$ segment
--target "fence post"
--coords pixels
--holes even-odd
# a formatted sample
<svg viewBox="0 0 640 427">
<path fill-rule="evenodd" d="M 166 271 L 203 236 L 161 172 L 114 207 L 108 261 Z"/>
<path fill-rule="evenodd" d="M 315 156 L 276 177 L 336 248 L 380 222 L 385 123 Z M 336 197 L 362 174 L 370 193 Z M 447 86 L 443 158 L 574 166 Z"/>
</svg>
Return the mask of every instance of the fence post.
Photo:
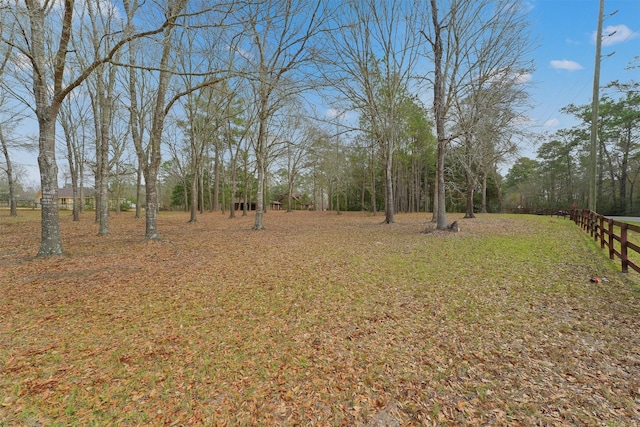
<svg viewBox="0 0 640 427">
<path fill-rule="evenodd" d="M 600 215 L 599 217 L 600 229 L 600 241 L 601 249 L 604 249 L 605 245 L 605 241 L 604 224 L 604 216 Z M 609 231 L 610 233 L 610 229 L 609 227 Z"/>
<path fill-rule="evenodd" d="M 621 234 L 620 238 L 621 244 L 621 255 L 622 273 L 628 273 L 628 266 L 629 260 L 628 262 L 627 247 L 628 242 L 627 233 L 627 228 L 628 224 L 624 222 L 621 225 Z"/>
<path fill-rule="evenodd" d="M 591 222 L 592 218 L 591 217 L 591 211 L 589 210 L 587 210 L 585 215 L 585 219 L 586 223 L 585 225 L 587 233 L 589 233 L 592 237 L 592 227 Z"/>
<path fill-rule="evenodd" d="M 614 240 L 613 225 L 614 220 L 612 218 L 608 218 L 608 222 L 609 236 L 608 240 L 609 242 L 609 256 L 611 260 L 613 260 L 615 256 Z"/>
</svg>

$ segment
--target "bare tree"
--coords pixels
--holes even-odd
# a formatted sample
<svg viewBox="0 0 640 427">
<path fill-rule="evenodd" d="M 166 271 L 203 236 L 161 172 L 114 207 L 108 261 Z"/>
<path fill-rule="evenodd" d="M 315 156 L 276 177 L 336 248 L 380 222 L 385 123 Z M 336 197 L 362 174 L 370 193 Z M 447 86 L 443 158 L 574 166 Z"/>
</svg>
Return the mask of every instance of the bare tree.
<svg viewBox="0 0 640 427">
<path fill-rule="evenodd" d="M 236 86 L 235 88 L 230 88 L 230 102 L 226 104 L 226 120 L 222 134 L 223 138 L 226 142 L 226 147 L 229 154 L 230 186 L 231 201 L 229 218 L 236 218 L 236 213 L 235 202 L 237 193 L 239 161 L 242 161 L 243 171 L 243 216 L 247 216 L 248 188 L 248 148 L 252 126 L 252 121 L 256 116 L 240 93 L 240 88 Z"/>
<path fill-rule="evenodd" d="M 77 97 L 70 97 L 63 101 L 58 118 L 62 128 L 64 137 L 66 144 L 66 154 L 71 180 L 73 195 L 73 217 L 74 221 L 79 221 L 84 204 L 84 167 L 86 159 L 86 141 L 87 135 L 86 128 L 91 120 L 88 116 L 89 110 L 82 102 L 84 98 L 82 95 Z"/>
<path fill-rule="evenodd" d="M 257 168 L 258 184 L 255 222 L 253 227 L 256 231 L 264 229 L 263 220 L 267 169 L 269 158 L 269 120 L 283 105 L 286 100 L 299 94 L 309 88 L 309 75 L 305 75 L 304 68 L 315 57 L 311 39 L 320 31 L 325 12 L 326 2 L 319 0 L 296 1 L 292 0 L 266 0 L 261 2 L 250 2 L 241 11 L 246 25 L 243 42 L 238 46 L 243 49 L 237 53 L 244 58 L 243 73 L 252 85 L 257 118 L 256 123 L 257 131 L 254 150 Z"/>
<path fill-rule="evenodd" d="M 503 101 L 495 104 L 484 118 L 477 135 L 478 143 L 476 148 L 479 153 L 478 171 L 481 191 L 481 213 L 487 213 L 487 180 L 489 176 L 493 176 L 499 200 L 501 200 L 501 178 L 498 172 L 498 166 L 507 161 L 518 153 L 518 142 L 531 137 L 530 132 L 522 128 L 523 114 L 517 107 L 527 104 L 528 96 L 519 83 L 509 91 L 509 79 L 506 79 L 507 86 L 503 87 Z"/>
<path fill-rule="evenodd" d="M 227 109 L 227 104 L 232 101 L 224 81 L 220 83 L 220 88 L 205 87 L 200 90 L 191 92 L 186 95 L 183 107 L 186 116 L 185 123 L 186 137 L 189 147 L 191 190 L 191 209 L 190 222 L 197 222 L 198 205 L 200 205 L 200 212 L 204 212 L 204 169 L 206 157 L 210 146 L 216 145 L 216 153 L 221 149 L 219 139 L 219 131 L 229 119 L 224 116 Z M 216 45 L 221 42 L 219 31 L 209 33 L 187 32 L 182 36 L 184 49 L 189 55 L 180 55 L 177 67 L 185 88 L 195 87 L 198 83 L 203 70 L 221 70 L 224 59 L 213 53 L 227 51 L 228 59 L 224 65 L 224 69 L 230 69 L 234 54 L 232 48 L 228 45 L 216 50 Z M 217 177 L 214 184 L 219 185 Z M 216 155 L 216 163 L 220 157 Z"/>
<path fill-rule="evenodd" d="M 157 215 L 159 207 L 158 190 L 158 173 L 161 161 L 161 144 L 165 118 L 177 98 L 167 103 L 167 93 L 169 89 L 169 84 L 174 73 L 171 63 L 174 52 L 174 46 L 173 33 L 179 16 L 186 4 L 186 0 L 170 0 L 167 9 L 168 24 L 164 27 L 159 41 L 161 48 L 160 60 L 155 66 L 157 70 L 157 88 L 155 92 L 149 139 L 149 147 L 136 146 L 136 151 L 138 155 L 138 160 L 142 166 L 145 183 L 146 195 L 146 218 L 145 239 L 155 239 L 159 238 L 157 230 Z M 133 15 L 129 15 L 130 20 Z M 138 64 L 129 64 L 133 66 Z"/>
<path fill-rule="evenodd" d="M 10 216 L 17 216 L 17 204 L 15 190 L 15 173 L 9 151 L 9 142 L 5 134 L 6 127 L 4 124 L 0 124 L 0 146 L 1 146 L 5 164 L 3 169 L 6 174 L 9 192 L 8 197 L 10 212 Z"/>
<path fill-rule="evenodd" d="M 208 90 L 204 90 L 187 95 L 185 103 L 183 107 L 186 114 L 186 122 L 182 123 L 188 148 L 188 178 L 190 181 L 190 200 L 187 206 L 190 206 L 190 218 L 189 222 L 197 222 L 197 215 L 199 202 L 198 195 L 204 190 L 200 184 L 200 179 L 203 174 L 203 167 L 208 147 L 216 137 L 216 132 L 220 125 L 220 120 L 211 113 L 214 109 L 214 97 L 212 91 Z"/>
<path fill-rule="evenodd" d="M 274 138 L 280 142 L 278 150 L 274 152 L 275 162 L 281 166 L 286 179 L 287 193 L 287 212 L 292 212 L 293 192 L 295 184 L 312 141 L 317 138 L 320 131 L 309 122 L 309 117 L 300 103 L 294 101 L 285 107 L 277 119 L 280 124 L 276 126 L 279 130 L 277 134 Z"/>
<path fill-rule="evenodd" d="M 418 15 L 410 3 L 402 0 L 384 1 L 371 0 L 361 1 L 346 1 L 336 15 L 336 27 L 340 29 L 331 32 L 332 42 L 327 45 L 335 47 L 330 56 L 326 58 L 331 71 L 327 76 L 342 96 L 342 101 L 347 103 L 358 111 L 372 133 L 374 139 L 380 147 L 383 158 L 385 179 L 385 223 L 394 223 L 394 199 L 392 169 L 393 161 L 393 154 L 399 138 L 397 122 L 400 114 L 400 106 L 407 96 L 407 91 L 413 76 L 414 68 L 418 55 L 416 39 Z"/>
<path fill-rule="evenodd" d="M 294 187 L 308 150 L 310 144 L 314 137 L 319 131 L 311 126 L 305 126 L 302 124 L 301 117 L 294 117 L 293 130 L 291 137 L 286 139 L 287 178 L 288 202 L 287 210 L 289 213 L 292 209 L 293 195 Z"/>
<path fill-rule="evenodd" d="M 41 246 L 37 256 L 44 257 L 63 254 L 57 203 L 57 176 L 58 168 L 56 163 L 55 136 L 56 119 L 62 101 L 71 90 L 69 86 L 63 86 L 63 80 L 71 32 L 74 4 L 71 0 L 65 1 L 60 23 L 58 48 L 53 55 L 53 60 L 49 62 L 46 41 L 48 37 L 45 21 L 45 17 L 52 9 L 46 1 L 44 5 L 34 0 L 25 0 L 24 5 L 29 27 L 23 27 L 24 44 L 14 45 L 30 62 L 32 67 L 33 89 L 35 104 L 35 111 L 39 127 L 39 149 L 38 162 L 40 170 L 42 196 L 41 201 L 42 230 L 41 237 Z M 48 79 L 52 75 L 52 81 Z"/>
<path fill-rule="evenodd" d="M 212 28 L 229 13 L 229 5 L 219 5 L 221 10 L 219 14 L 216 8 L 205 8 L 198 11 L 186 11 L 187 0 L 169 0 L 164 14 L 167 20 L 162 28 L 161 38 L 158 42 L 160 47 L 159 60 L 144 64 L 134 63 L 136 57 L 130 55 L 129 67 L 153 70 L 156 80 L 156 84 L 152 102 L 151 121 L 149 128 L 149 140 L 146 146 L 141 137 L 134 137 L 135 148 L 145 181 L 146 201 L 146 218 L 145 239 L 158 239 L 157 222 L 157 215 L 159 208 L 158 185 L 158 174 L 161 163 L 161 147 L 165 119 L 175 103 L 184 96 L 224 80 L 224 76 L 219 74 L 219 70 L 203 69 L 192 70 L 188 73 L 198 76 L 198 81 L 187 87 L 183 87 L 170 93 L 172 79 L 179 73 L 175 61 L 175 55 L 188 55 L 192 53 L 179 49 L 178 42 L 183 33 L 193 29 Z M 127 13 L 127 32 L 132 33 L 131 28 L 135 27 L 133 17 L 138 4 L 137 0 L 124 0 Z M 212 21 L 214 24 L 204 24 L 203 21 Z"/>
<path fill-rule="evenodd" d="M 451 117 L 450 112 L 456 101 L 468 97 L 473 91 L 475 81 L 483 83 L 506 73 L 518 73 L 523 70 L 513 66 L 521 61 L 529 46 L 527 27 L 523 5 L 520 1 L 502 0 L 449 0 L 443 1 L 429 0 L 430 18 L 425 29 L 421 32 L 428 46 L 425 56 L 433 63 L 433 72 L 425 78 L 433 86 L 433 106 L 437 139 L 437 155 L 435 199 L 433 221 L 437 223 L 437 229 L 447 229 L 445 197 L 445 155 L 450 142 L 456 136 L 450 123 Z"/>
<path fill-rule="evenodd" d="M 190 211 L 191 200 L 190 196 L 191 188 L 191 180 L 189 175 L 191 170 L 191 142 L 189 141 L 192 132 L 188 129 L 184 129 L 185 125 L 183 121 L 171 116 L 165 124 L 165 134 L 166 142 L 165 146 L 170 154 L 170 159 L 163 162 L 162 167 L 163 171 L 170 174 L 176 183 L 182 186 L 183 194 L 183 200 L 182 209 L 186 212 Z"/>
<path fill-rule="evenodd" d="M 118 146 L 114 136 L 114 124 L 117 98 L 116 75 L 117 67 L 113 64 L 107 62 L 98 65 L 85 82 L 88 87 L 87 94 L 90 100 L 93 121 L 95 148 L 95 162 L 93 166 L 95 179 L 96 211 L 96 221 L 99 225 L 98 235 L 109 235 L 108 219 L 109 215 L 109 185 L 112 168 L 117 162 L 116 153 L 110 149 Z M 72 36 L 71 41 L 74 51 L 80 52 L 75 59 L 80 70 L 84 69 L 90 64 L 91 58 L 104 57 L 119 41 L 121 26 L 118 12 L 110 3 L 100 2 L 86 2 L 76 5 L 77 15 L 74 20 L 78 22 Z M 118 61 L 122 51 L 116 51 L 112 57 L 112 61 Z"/>
<path fill-rule="evenodd" d="M 128 43 L 127 58 L 129 66 L 125 67 L 127 71 L 124 78 L 128 96 L 128 102 L 125 106 L 129 114 L 129 130 L 136 155 L 137 162 L 136 181 L 136 219 L 141 217 L 143 167 L 147 162 L 150 144 L 145 144 L 145 139 L 148 135 L 151 119 L 153 94 L 149 77 L 147 71 L 135 65 L 143 61 L 136 56 L 143 50 L 138 47 L 145 40 L 138 40 Z M 140 6 L 138 0 L 124 1 L 128 24 L 126 28 L 127 34 L 135 34 L 135 29 L 132 23 L 137 10 Z"/>
<path fill-rule="evenodd" d="M 7 122 L 3 120 L 0 124 L 0 144 L 1 146 L 5 164 L 4 171 L 6 173 L 9 193 L 8 197 L 10 212 L 10 216 L 17 216 L 17 204 L 15 190 L 15 173 L 9 150 L 11 145 L 9 139 L 8 134 L 13 128 L 12 124 L 16 124 L 16 119 L 20 119 L 13 114 L 12 115 Z M 4 53 L 4 59 L 0 65 L 0 81 L 2 78 L 12 52 L 11 46 L 8 46 L 7 49 Z M 4 91 L 0 95 L 0 104 L 3 110 L 7 100 Z"/>
<path fill-rule="evenodd" d="M 57 183 L 58 168 L 56 161 L 56 122 L 62 101 L 75 89 L 79 86 L 101 65 L 111 61 L 116 53 L 132 39 L 149 36 L 161 32 L 170 25 L 175 17 L 170 13 L 157 28 L 124 37 L 118 40 L 109 51 L 102 56 L 96 57 L 82 69 L 71 69 L 68 65 L 70 56 L 77 60 L 77 54 L 69 46 L 74 28 L 75 0 L 67 0 L 60 2 L 49 1 L 23 0 L 7 10 L 19 28 L 10 34 L 3 33 L 0 40 L 5 44 L 9 45 L 19 53 L 18 67 L 20 75 L 15 78 L 22 79 L 25 69 L 30 72 L 30 87 L 27 94 L 16 96 L 34 109 L 38 124 L 38 160 L 42 193 L 41 204 L 41 245 L 37 256 L 44 257 L 54 256 L 63 254 L 57 199 L 58 181 Z M 12 38 L 17 33 L 20 38 Z"/>
<path fill-rule="evenodd" d="M 517 148 L 514 141 L 521 133 L 518 123 L 524 116 L 516 110 L 524 105 L 528 97 L 521 82 L 522 77 L 506 75 L 484 86 L 474 89 L 466 99 L 456 101 L 453 115 L 457 123 L 455 129 L 459 135 L 454 141 L 461 148 L 453 153 L 459 154 L 451 159 L 460 165 L 465 176 L 466 210 L 465 218 L 474 218 L 474 192 L 482 179 L 483 189 L 483 195 L 486 190 L 486 178 L 490 168 L 495 167 L 498 162 L 504 159 L 506 155 L 513 154 Z M 483 207 L 486 211 L 486 202 Z"/>
</svg>

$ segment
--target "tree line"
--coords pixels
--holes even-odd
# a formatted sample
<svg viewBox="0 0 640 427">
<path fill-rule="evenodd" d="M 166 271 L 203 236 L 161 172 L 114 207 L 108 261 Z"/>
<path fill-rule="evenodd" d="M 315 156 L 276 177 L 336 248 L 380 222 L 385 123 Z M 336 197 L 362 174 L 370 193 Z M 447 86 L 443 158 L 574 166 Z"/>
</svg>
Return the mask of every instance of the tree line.
<svg viewBox="0 0 640 427">
<path fill-rule="evenodd" d="M 135 176 L 140 206 L 145 205 L 145 239 L 158 239 L 157 218 L 162 180 L 179 179 L 191 221 L 197 221 L 197 211 L 226 209 L 235 215 L 236 201 L 245 207 L 255 205 L 254 229 L 261 231 L 270 188 L 284 185 L 289 207 L 296 188 L 307 188 L 314 208 L 384 210 L 384 221 L 391 224 L 397 211 L 431 210 L 438 229 L 447 228 L 446 213 L 463 193 L 467 216 L 473 216 L 475 204 L 486 211 L 488 194 L 501 194 L 497 166 L 514 152 L 527 99 L 526 84 L 531 72 L 529 27 L 524 3 L 508 0 L 353 0 L 336 3 L 323 0 L 278 0 L 226 1 L 184 0 L 99 2 L 26 0 L 0 3 L 2 116 L 0 135 L 4 150 L 4 167 L 12 184 L 11 152 L 16 146 L 12 134 L 23 115 L 37 121 L 36 147 L 41 182 L 41 244 L 38 257 L 63 254 L 57 205 L 58 158 L 63 156 L 76 197 L 81 200 L 85 182 L 93 182 L 96 192 L 96 218 L 100 234 L 109 234 L 109 191 Z"/>
<path fill-rule="evenodd" d="M 518 159 L 506 175 L 505 183 L 510 205 L 513 209 L 519 206 L 525 209 L 546 208 L 557 209 L 586 208 L 588 197 L 588 177 L 590 132 L 592 117 L 592 106 L 569 104 L 562 111 L 575 116 L 577 125 L 545 136 L 538 149 L 536 160 L 525 157 Z M 640 83 L 632 80 L 628 82 L 613 81 L 604 86 L 598 107 L 596 206 L 599 213 L 607 215 L 640 215 L 640 196 L 637 191 L 640 180 Z"/>
</svg>

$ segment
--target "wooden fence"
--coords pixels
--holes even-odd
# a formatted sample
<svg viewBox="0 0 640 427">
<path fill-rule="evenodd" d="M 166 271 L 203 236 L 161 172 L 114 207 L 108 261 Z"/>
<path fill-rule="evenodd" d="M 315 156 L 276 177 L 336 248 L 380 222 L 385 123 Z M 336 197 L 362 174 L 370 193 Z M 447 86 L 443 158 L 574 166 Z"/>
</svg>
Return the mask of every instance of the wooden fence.
<svg viewBox="0 0 640 427">
<path fill-rule="evenodd" d="M 570 218 L 593 237 L 595 241 L 599 241 L 602 249 L 608 248 L 610 259 L 614 260 L 616 255 L 621 261 L 622 273 L 628 273 L 629 267 L 640 273 L 640 267 L 628 258 L 629 250 L 640 254 L 640 247 L 634 243 L 629 241 L 628 237 L 629 231 L 640 233 L 640 226 L 614 220 L 587 209 L 581 210 L 576 210 L 569 211 Z M 614 227 L 620 227 L 620 235 L 615 234 Z M 616 242 L 619 242 L 620 250 L 616 248 Z"/>
</svg>

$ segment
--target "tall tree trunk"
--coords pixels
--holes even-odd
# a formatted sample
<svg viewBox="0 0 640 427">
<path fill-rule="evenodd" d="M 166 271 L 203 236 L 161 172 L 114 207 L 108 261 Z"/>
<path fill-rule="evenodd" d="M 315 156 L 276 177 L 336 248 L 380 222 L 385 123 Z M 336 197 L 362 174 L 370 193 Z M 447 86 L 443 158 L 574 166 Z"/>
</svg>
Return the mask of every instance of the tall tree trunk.
<svg viewBox="0 0 640 427">
<path fill-rule="evenodd" d="M 366 210 L 365 205 L 366 185 L 366 176 L 363 176 L 362 178 L 360 192 L 361 193 L 360 198 L 361 211 L 365 211 Z"/>
<path fill-rule="evenodd" d="M 439 203 L 438 205 L 439 195 L 438 197 L 439 189 L 439 180 L 438 176 L 439 174 L 439 170 L 436 163 L 435 177 L 433 189 L 433 212 L 431 222 L 437 224 L 438 218 L 438 209 Z"/>
<path fill-rule="evenodd" d="M 218 145 L 216 142 L 214 150 L 214 180 L 213 203 L 213 210 L 217 212 L 220 208 L 219 204 L 220 182 L 220 158 Z"/>
<path fill-rule="evenodd" d="M 100 130 L 100 137 L 96 139 L 97 145 L 97 163 L 96 168 L 99 173 L 99 178 L 97 181 L 97 195 L 100 201 L 99 208 L 99 235 L 109 235 L 108 221 L 109 213 L 109 192 L 108 188 L 109 182 L 109 162 L 110 130 L 110 120 L 105 116 L 108 114 L 102 107 L 100 110 L 101 119 Z"/>
<path fill-rule="evenodd" d="M 192 173 L 190 180 L 190 218 L 189 222 L 193 223 L 197 222 L 198 202 L 198 177 L 196 173 Z M 197 167 L 192 170 L 197 170 Z"/>
<path fill-rule="evenodd" d="M 201 164 L 198 168 L 199 172 L 198 174 L 199 178 L 198 182 L 199 192 L 198 191 L 199 197 L 199 210 L 200 214 L 204 214 L 205 210 L 205 201 L 204 194 L 205 196 L 204 179 L 204 175 Z"/>
<path fill-rule="evenodd" d="M 208 163 L 207 168 L 207 186 L 208 204 L 208 208 L 209 212 L 213 212 L 213 192 L 211 172 L 210 157 L 211 156 L 208 156 L 207 163 Z"/>
<path fill-rule="evenodd" d="M 268 203 L 269 185 L 269 178 L 267 174 L 268 168 L 268 160 L 267 160 L 264 165 L 264 184 L 263 205 L 263 213 L 267 213 L 269 207 Z"/>
<path fill-rule="evenodd" d="M 147 162 L 146 157 L 146 152 L 143 147 L 142 127 L 140 117 L 140 113 L 138 105 L 137 77 L 135 67 L 131 66 L 129 69 L 129 96 L 130 100 L 129 113 L 129 126 L 131 133 L 133 143 L 136 150 L 138 160 L 137 164 L 136 181 L 136 205 L 135 218 L 141 218 L 142 192 L 142 179 L 144 172 L 144 166 Z M 129 43 L 129 63 L 132 65 L 136 63 L 136 55 L 133 43 Z M 126 2 L 127 8 L 127 16 L 128 20 L 127 31 L 131 31 L 132 10 L 131 5 Z"/>
<path fill-rule="evenodd" d="M 138 162 L 137 170 L 136 175 L 136 205 L 135 218 L 141 218 L 141 212 L 142 190 L 142 177 L 143 171 L 140 162 Z"/>
<path fill-rule="evenodd" d="M 73 202 L 72 209 L 73 221 L 80 221 L 80 208 L 79 197 L 80 199 L 78 184 L 78 173 L 76 165 L 74 145 L 77 145 L 76 136 L 73 132 L 72 128 L 74 124 L 67 113 L 61 112 L 60 115 L 60 121 L 65 136 L 67 152 L 67 158 L 72 188 L 72 196 Z"/>
<path fill-rule="evenodd" d="M 190 197 L 190 191 L 189 182 L 187 179 L 187 177 L 183 177 L 182 181 L 183 187 L 183 200 L 184 204 L 183 211 L 185 212 L 189 212 L 190 208 L 190 201 L 189 203 Z"/>
<path fill-rule="evenodd" d="M 9 196 L 9 200 L 10 216 L 14 217 L 17 216 L 17 207 L 15 191 L 15 183 L 13 173 L 12 163 L 10 157 L 8 149 L 8 144 L 5 138 L 4 132 L 0 124 L 0 142 L 2 146 L 3 153 L 6 165 L 6 171 L 8 184 Z"/>
<path fill-rule="evenodd" d="M 466 191 L 465 189 L 466 209 L 465 218 L 475 218 L 474 211 L 474 195 L 475 179 L 473 171 L 474 167 L 472 152 L 473 147 L 472 142 L 474 137 L 466 131 L 464 137 L 464 160 L 463 158 L 465 177 L 465 181 Z"/>
<path fill-rule="evenodd" d="M 48 114 L 39 112 L 38 116 L 39 130 L 39 150 L 38 161 L 40 172 L 42 197 L 41 198 L 41 244 L 37 257 L 46 257 L 62 255 L 63 251 L 60 228 L 58 205 L 58 184 L 57 180 L 58 170 L 55 155 L 55 121 Z"/>
<path fill-rule="evenodd" d="M 221 174 L 222 178 L 220 183 L 222 196 L 221 199 L 221 214 L 224 215 L 226 214 L 227 204 L 226 191 L 225 193 L 226 183 L 226 171 L 223 166 L 221 172 Z"/>
<path fill-rule="evenodd" d="M 481 209 L 480 213 L 487 213 L 487 176 L 486 172 L 482 172 L 482 195 Z"/>
<path fill-rule="evenodd" d="M 242 200 L 243 198 L 243 203 L 242 216 L 248 216 L 248 212 L 249 194 L 249 176 L 248 169 L 249 165 L 248 158 L 248 153 L 247 149 L 242 151 L 243 167 L 243 178 L 244 182 Z"/>
<path fill-rule="evenodd" d="M 161 162 L 161 144 L 166 114 L 165 108 L 166 96 L 172 75 L 169 65 L 172 58 L 172 42 L 171 38 L 176 18 L 173 16 L 169 25 L 164 29 L 163 51 L 159 66 L 159 75 L 151 128 L 149 136 L 150 142 L 148 163 L 144 168 L 146 195 L 146 219 L 145 240 L 155 240 L 159 238 L 157 226 L 157 217 L 159 208 L 158 185 L 158 175 Z M 186 4 L 186 0 L 178 0 L 173 3 L 172 13 L 178 14 Z M 137 149 L 139 161 L 147 162 L 146 152 Z"/>
<path fill-rule="evenodd" d="M 236 161 L 237 151 L 236 154 L 231 153 L 231 162 L 230 166 L 231 170 L 230 196 L 230 208 L 229 206 L 230 213 L 229 218 L 232 219 L 236 218 L 236 210 L 235 203 L 236 197 L 235 197 L 237 190 L 237 172 Z"/>
<path fill-rule="evenodd" d="M 41 203 L 41 244 L 37 257 L 59 256 L 63 254 L 58 205 L 58 184 L 57 180 L 58 170 L 56 159 L 56 121 L 62 100 L 59 95 L 62 85 L 67 49 L 70 40 L 73 10 L 73 2 L 65 2 L 64 9 L 64 15 L 53 73 L 54 81 L 52 89 L 46 79 L 47 60 L 45 53 L 45 9 L 32 0 L 27 0 L 25 3 L 29 12 L 31 35 L 31 43 L 30 48 L 31 60 L 35 65 L 33 71 L 33 90 L 35 101 L 35 111 L 39 127 L 38 142 L 39 151 L 38 158 L 42 194 Z M 51 88 L 55 96 L 50 100 Z"/>
<path fill-rule="evenodd" d="M 159 238 L 157 227 L 158 199 L 157 186 L 157 174 L 154 174 L 153 167 L 147 167 L 145 175 L 146 191 L 146 205 L 145 218 L 146 222 L 145 235 L 145 239 L 150 240 L 155 240 Z"/>
<path fill-rule="evenodd" d="M 85 211 L 85 202 L 84 179 L 84 161 L 85 157 L 84 152 L 84 141 L 80 152 L 76 152 L 75 157 L 77 160 L 78 165 L 77 169 L 78 177 L 78 193 L 79 203 L 78 210 L 79 214 L 83 214 Z"/>
<path fill-rule="evenodd" d="M 388 224 L 394 223 L 394 195 L 393 186 L 392 159 L 393 145 L 392 141 L 387 141 L 385 147 L 386 151 L 385 160 L 385 218 L 384 222 Z"/>
<path fill-rule="evenodd" d="M 503 201 L 502 186 L 502 182 L 498 176 L 496 176 L 498 172 L 494 170 L 494 180 L 498 197 L 498 213 L 502 213 L 503 211 Z"/>
<path fill-rule="evenodd" d="M 375 155 L 375 151 L 372 144 L 371 151 L 370 161 L 371 169 L 370 177 L 371 181 L 371 193 L 372 215 L 376 216 L 377 212 L 376 193 L 376 176 Z"/>
<path fill-rule="evenodd" d="M 445 102 L 444 82 L 442 73 L 443 65 L 443 55 L 442 28 L 439 21 L 436 0 L 431 0 L 432 19 L 435 33 L 435 39 L 433 47 L 434 51 L 434 98 L 433 103 L 435 116 L 437 140 L 436 189 L 434 208 L 434 216 L 437 230 L 443 230 L 447 229 L 445 188 L 445 175 L 444 171 L 447 142 L 445 126 L 445 111 L 443 103 Z"/>
<path fill-rule="evenodd" d="M 109 154 L 111 142 L 112 108 L 112 93 L 114 89 L 115 79 L 115 67 L 111 65 L 108 75 L 108 81 L 104 74 L 105 70 L 105 66 L 101 66 L 97 68 L 95 76 L 95 92 L 92 92 L 91 97 L 93 109 L 95 133 L 96 165 L 95 177 L 96 185 L 96 220 L 99 225 L 98 235 L 109 235 L 108 221 L 109 213 L 109 173 L 110 167 L 109 158 Z"/>
<path fill-rule="evenodd" d="M 410 176 L 409 197 L 409 212 L 418 212 L 420 203 L 418 179 L 416 178 L 419 176 L 418 169 L 418 162 L 412 153 L 411 158 Z"/>
<path fill-rule="evenodd" d="M 80 221 L 80 208 L 82 201 L 80 197 L 78 184 L 77 169 L 71 169 L 70 171 L 72 186 L 73 208 L 72 214 L 74 223 Z"/>
<path fill-rule="evenodd" d="M 192 162 L 190 182 L 191 189 L 190 194 L 190 218 L 189 222 L 192 223 L 197 222 L 198 200 L 198 185 L 200 169 L 199 164 L 201 157 L 199 151 L 196 146 L 196 137 L 193 123 L 191 123 L 190 132 L 191 162 Z M 193 120 L 193 113 L 190 113 L 190 120 Z"/>
<path fill-rule="evenodd" d="M 263 222 L 265 185 L 266 163 L 267 161 L 266 154 L 266 127 L 267 117 L 262 115 L 259 119 L 259 126 L 256 144 L 256 160 L 258 181 L 255 222 L 253 228 L 255 230 L 263 230 L 264 228 Z M 267 101 L 264 97 L 262 101 L 263 105 L 260 111 L 266 111 L 266 105 Z"/>
<path fill-rule="evenodd" d="M 115 204 L 114 208 L 116 215 L 120 214 L 121 210 L 120 209 L 122 193 L 121 189 L 120 180 L 120 170 L 119 165 L 120 164 L 116 163 L 114 176 L 113 187 L 112 191 L 115 197 Z"/>
<path fill-rule="evenodd" d="M 465 218 L 475 218 L 473 205 L 474 201 L 474 180 L 471 171 L 467 170 L 465 173 L 466 189 L 466 209 Z"/>
<path fill-rule="evenodd" d="M 428 179 L 429 175 L 428 164 L 424 172 L 425 176 L 424 181 L 424 206 L 425 212 L 429 212 L 430 208 L 430 198 L 429 187 L 429 183 Z"/>
<path fill-rule="evenodd" d="M 292 212 L 293 194 L 293 184 L 290 179 L 289 181 L 288 179 L 288 195 L 287 193 L 288 204 L 286 212 Z"/>
</svg>

